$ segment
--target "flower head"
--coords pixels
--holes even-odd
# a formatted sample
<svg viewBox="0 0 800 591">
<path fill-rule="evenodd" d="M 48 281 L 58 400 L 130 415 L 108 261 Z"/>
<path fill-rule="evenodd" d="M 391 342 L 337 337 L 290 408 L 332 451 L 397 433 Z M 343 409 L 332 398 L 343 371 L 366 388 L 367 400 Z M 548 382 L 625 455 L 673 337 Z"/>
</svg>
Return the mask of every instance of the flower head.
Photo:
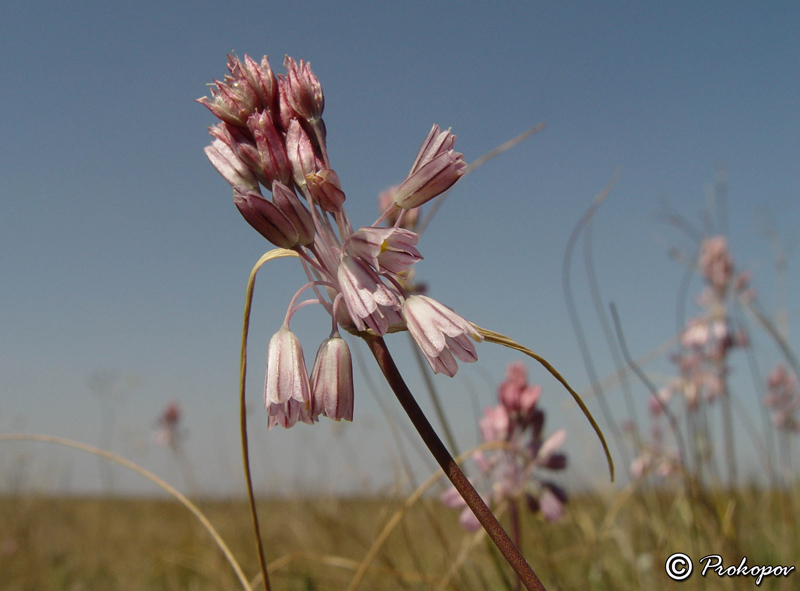
<svg viewBox="0 0 800 591">
<path fill-rule="evenodd" d="M 433 299 L 410 295 L 404 284 L 411 266 L 422 258 L 416 247 L 419 235 L 401 227 L 380 228 L 378 224 L 396 214 L 397 225 L 415 216 L 407 211 L 443 192 L 459 179 L 466 167 L 462 155 L 454 151 L 455 136 L 434 125 L 420 148 L 409 174 L 381 215 L 372 225 L 354 231 L 345 207 L 345 192 L 327 151 L 323 88 L 307 62 L 285 58 L 286 75 L 274 75 L 266 56 L 259 63 L 247 56 L 242 60 L 230 56 L 227 75 L 212 86 L 211 95 L 197 100 L 222 121 L 209 129 L 213 140 L 205 151 L 211 163 L 233 188 L 235 205 L 246 221 L 273 245 L 296 252 L 310 281 L 299 289 L 288 308 L 284 325 L 270 340 L 265 395 L 270 425 L 293 426 L 297 421 L 314 422 L 321 413 L 338 420 L 352 418 L 352 373 L 347 345 L 335 336 L 321 345 L 309 383 L 299 339 L 288 329 L 290 318 L 307 303 L 319 303 L 331 316 L 333 335 L 340 327 L 351 332 L 371 331 L 381 337 L 391 330 L 409 329 L 435 371 L 455 375 L 458 360 L 475 362 L 477 355 L 472 340 L 482 340 L 471 324 Z M 312 288 L 317 298 L 296 304 L 300 294 Z"/>
<path fill-rule="evenodd" d="M 567 456 L 560 450 L 566 438 L 566 430 L 559 429 L 546 438 L 543 434 L 544 411 L 537 408 L 541 387 L 527 384 L 527 373 L 523 363 L 514 363 L 509 365 L 506 379 L 498 389 L 499 404 L 486 408 L 479 424 L 483 442 L 503 442 L 503 448 L 473 454 L 473 458 L 482 475 L 487 490 L 486 497 L 487 502 L 498 503 L 505 500 L 513 502 L 523 501 L 530 510 L 541 513 L 547 521 L 557 520 L 563 513 L 567 497 L 563 489 L 543 476 L 543 471 L 560 471 L 567 467 Z M 464 507 L 463 502 L 456 498 L 455 489 L 449 489 L 442 497 L 442 501 L 450 507 Z M 461 517 L 461 524 L 470 530 L 476 525 L 470 511 L 464 510 Z M 530 399 L 524 403 L 520 403 L 520 399 Z"/>
</svg>

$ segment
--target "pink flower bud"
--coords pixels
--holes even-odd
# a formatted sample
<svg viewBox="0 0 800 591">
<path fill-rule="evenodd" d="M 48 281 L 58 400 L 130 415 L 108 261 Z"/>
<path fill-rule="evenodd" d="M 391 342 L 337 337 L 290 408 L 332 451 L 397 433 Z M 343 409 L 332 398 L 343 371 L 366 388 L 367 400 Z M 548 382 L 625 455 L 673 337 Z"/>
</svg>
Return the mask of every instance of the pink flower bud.
<svg viewBox="0 0 800 591">
<path fill-rule="evenodd" d="M 398 207 L 405 209 L 410 209 L 421 205 L 450 188 L 464 173 L 467 166 L 463 159 L 463 155 L 452 150 L 455 138 L 449 131 L 440 132 L 438 126 L 434 125 L 420 149 L 408 176 L 395 193 L 394 200 Z"/>
<path fill-rule="evenodd" d="M 233 151 L 226 143 L 219 139 L 215 139 L 210 146 L 207 146 L 204 150 L 207 157 L 216 170 L 220 173 L 227 182 L 233 186 L 239 185 L 244 186 L 250 189 L 257 189 L 258 183 L 252 172 L 238 156 Z"/>
<path fill-rule="evenodd" d="M 699 264 L 704 277 L 712 287 L 719 291 L 725 290 L 733 275 L 733 269 L 734 265 L 728 247 L 727 239 L 723 236 L 715 236 L 702 241 Z"/>
<path fill-rule="evenodd" d="M 212 98 L 204 97 L 196 100 L 205 106 L 218 118 L 235 126 L 244 127 L 248 118 L 258 107 L 258 97 L 244 79 L 237 79 L 226 75 L 225 82 L 215 81 L 216 87 L 211 89 Z"/>
<path fill-rule="evenodd" d="M 285 56 L 284 65 L 287 71 L 287 83 L 285 88 L 287 92 L 287 99 L 293 110 L 301 117 L 312 122 L 320 119 L 324 108 L 324 97 L 319 81 L 310 68 L 310 64 L 300 59 L 299 67 L 291 57 Z"/>
<path fill-rule="evenodd" d="M 322 342 L 317 353 L 310 380 L 313 403 L 312 417 L 322 414 L 336 421 L 343 419 L 352 422 L 354 396 L 352 362 L 350 350 L 346 342 L 340 336 L 336 335 Z"/>
<path fill-rule="evenodd" d="M 266 180 L 265 185 L 270 186 L 274 180 L 286 184 L 290 183 L 292 178 L 292 167 L 287 154 L 283 138 L 273 122 L 271 115 L 265 111 L 251 116 L 248 120 L 248 126 L 252 132 L 256 142 L 259 164 L 264 173 Z"/>
<path fill-rule="evenodd" d="M 246 54 L 244 64 L 240 64 L 242 74 L 257 96 L 261 104 L 262 109 L 270 111 L 274 110 L 277 106 L 278 86 L 277 80 L 269 64 L 267 56 L 264 56 L 259 64 Z"/>
<path fill-rule="evenodd" d="M 265 199 L 257 192 L 241 186 L 235 186 L 233 199 L 237 208 L 248 223 L 275 246 L 290 249 L 297 245 L 299 238 L 298 233 L 293 224 L 277 206 Z"/>
<path fill-rule="evenodd" d="M 286 149 L 287 155 L 292 166 L 293 179 L 298 186 L 302 187 L 306 185 L 306 178 L 321 169 L 323 165 L 320 159 L 316 156 L 311 142 L 308 136 L 300 124 L 296 119 L 292 119 L 289 124 L 286 139 Z"/>
<path fill-rule="evenodd" d="M 298 243 L 303 246 L 308 246 L 314 242 L 315 234 L 315 229 L 312 216 L 309 211 L 293 191 L 279 181 L 275 181 L 272 185 L 273 201 L 278 208 L 289 220 L 293 225 L 298 235 Z"/>
<path fill-rule="evenodd" d="M 442 153 L 411 176 L 406 179 L 400 186 L 394 196 L 395 202 L 401 209 L 407 209 L 418 207 L 449 189 L 460 177 L 466 169 L 466 164 L 463 160 L 463 154 L 452 152 Z"/>
</svg>

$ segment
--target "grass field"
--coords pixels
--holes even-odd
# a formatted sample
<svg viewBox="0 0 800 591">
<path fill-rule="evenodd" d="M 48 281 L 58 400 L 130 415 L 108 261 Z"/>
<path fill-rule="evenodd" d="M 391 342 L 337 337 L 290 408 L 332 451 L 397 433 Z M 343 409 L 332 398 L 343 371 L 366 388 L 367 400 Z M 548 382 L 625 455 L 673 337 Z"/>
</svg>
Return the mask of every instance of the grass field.
<svg viewBox="0 0 800 591">
<path fill-rule="evenodd" d="M 573 497 L 563 520 L 553 524 L 523 512 L 523 552 L 549 589 L 754 589 L 756 579 L 748 576 L 722 577 L 712 573 L 701 576 L 696 560 L 710 554 L 721 554 L 726 567 L 747 557 L 747 565 L 792 565 L 800 563 L 797 526 L 798 495 L 746 491 L 735 495 L 702 493 L 692 500 L 681 490 L 627 489 L 614 493 Z M 213 590 L 242 588 L 225 558 L 201 524 L 182 505 L 167 499 L 56 498 L 28 496 L 0 499 L 0 588 L 5 591 L 94 590 Z M 404 499 L 351 499 L 264 500 L 259 508 L 273 589 L 285 590 L 345 589 L 386 523 L 403 505 Z M 509 567 L 501 566 L 481 535 L 464 532 L 458 525 L 458 512 L 445 508 L 436 498 L 424 498 L 409 509 L 374 557 L 359 589 L 514 589 Z M 209 501 L 198 504 L 233 552 L 247 576 L 257 579 L 258 567 L 246 502 Z M 665 559 L 674 552 L 683 552 L 695 559 L 695 574 L 682 584 L 666 577 Z M 786 577 L 765 577 L 759 589 L 798 589 L 800 579 L 794 570 Z"/>
</svg>

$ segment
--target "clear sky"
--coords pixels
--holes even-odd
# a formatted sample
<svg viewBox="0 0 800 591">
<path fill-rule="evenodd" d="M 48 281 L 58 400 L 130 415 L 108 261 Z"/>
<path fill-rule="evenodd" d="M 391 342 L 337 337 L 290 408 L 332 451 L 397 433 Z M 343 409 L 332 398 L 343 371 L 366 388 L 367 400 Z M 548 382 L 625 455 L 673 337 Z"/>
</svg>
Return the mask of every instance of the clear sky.
<svg viewBox="0 0 800 591">
<path fill-rule="evenodd" d="M 570 231 L 592 199 L 618 172 L 619 180 L 593 225 L 594 256 L 604 298 L 617 302 L 634 353 L 643 354 L 675 334 L 675 303 L 684 269 L 667 256 L 668 248 L 688 244 L 675 229 L 657 220 L 662 198 L 694 221 L 706 205 L 704 188 L 724 163 L 729 181 L 728 219 L 733 252 L 741 268 L 753 268 L 767 308 L 773 303 L 771 250 L 762 233 L 766 210 L 783 238 L 797 238 L 800 210 L 800 5 L 793 2 L 499 2 L 187 2 L 60 2 L 8 0 L 0 28 L 0 106 L 0 432 L 46 433 L 110 447 L 182 485 L 184 478 L 167 452 L 150 444 L 156 418 L 168 401 L 177 399 L 185 410 L 186 448 L 198 484 L 206 492 L 241 491 L 236 396 L 241 315 L 247 274 L 269 245 L 244 222 L 231 202 L 231 190 L 202 155 L 214 117 L 193 99 L 208 94 L 207 84 L 225 74 L 226 53 L 269 55 L 277 72 L 285 54 L 310 61 L 325 90 L 329 152 L 347 195 L 348 213 L 355 224 L 367 225 L 377 217 L 376 194 L 402 179 L 432 123 L 451 128 L 468 162 L 541 121 L 547 129 L 459 182 L 421 241 L 420 278 L 429 282 L 432 295 L 481 326 L 504 332 L 548 357 L 580 389 L 588 385 L 564 303 L 560 265 Z M 295 260 L 267 266 L 257 286 L 251 345 L 251 422 L 259 484 L 266 490 L 314 486 L 379 489 L 389 481 L 400 451 L 373 395 L 359 377 L 354 423 L 267 431 L 261 401 L 267 344 L 302 277 Z M 19 481 L 76 491 L 107 487 L 95 459 L 40 444 L 1 444 L 0 491 Z M 475 443 L 474 406 L 492 404 L 495 384 L 516 354 L 483 344 L 478 364 L 436 381 L 463 446 Z M 571 470 L 578 474 L 603 460 L 561 389 L 531 364 L 532 380 L 543 382 L 552 427 L 570 424 Z M 322 313 L 304 309 L 292 323 L 310 356 L 329 330 Z M 415 388 L 419 383 L 404 334 L 388 339 Z M 578 306 L 588 322 L 593 318 L 581 262 L 575 263 Z M 602 374 L 613 369 L 595 328 L 589 327 Z M 114 470 L 115 490 L 153 490 Z M 379 391 L 400 427 L 407 423 L 384 388 Z M 789 293 L 798 293 L 797 266 L 790 260 Z M 97 393 L 98 376 L 110 377 Z"/>
</svg>

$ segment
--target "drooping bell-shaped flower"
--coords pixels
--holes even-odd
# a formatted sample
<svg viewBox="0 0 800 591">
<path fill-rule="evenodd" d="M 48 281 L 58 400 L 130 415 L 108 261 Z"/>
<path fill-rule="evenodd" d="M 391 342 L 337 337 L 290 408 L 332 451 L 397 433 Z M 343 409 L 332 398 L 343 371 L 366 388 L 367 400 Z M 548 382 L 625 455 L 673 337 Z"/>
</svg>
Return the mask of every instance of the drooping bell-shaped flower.
<svg viewBox="0 0 800 591">
<path fill-rule="evenodd" d="M 403 302 L 402 315 L 412 336 L 421 349 L 434 373 L 444 373 L 452 378 L 459 369 L 455 357 L 467 363 L 477 361 L 477 353 L 472 339 L 479 343 L 483 338 L 473 325 L 450 309 L 429 297 L 420 295 L 412 295 Z"/>
<path fill-rule="evenodd" d="M 338 268 L 337 275 L 343 300 L 352 319 L 358 330 L 363 331 L 367 325 L 379 335 L 385 335 L 389 326 L 394 320 L 399 318 L 396 309 L 400 307 L 399 295 L 382 281 L 375 270 L 354 257 L 344 256 Z"/>
<path fill-rule="evenodd" d="M 310 406 L 310 386 L 302 349 L 299 339 L 289 329 L 285 323 L 280 330 L 271 338 L 268 348 L 268 357 L 265 390 L 265 404 L 268 408 L 272 404 L 283 404 L 292 399 L 300 403 L 307 408 Z"/>
<path fill-rule="evenodd" d="M 339 335 L 335 334 L 320 345 L 311 374 L 310 383 L 313 402 L 312 416 L 316 417 L 321 414 L 337 421 L 343 419 L 352 422 L 353 414 L 354 392 L 352 362 L 351 354 L 348 345 Z"/>
</svg>

